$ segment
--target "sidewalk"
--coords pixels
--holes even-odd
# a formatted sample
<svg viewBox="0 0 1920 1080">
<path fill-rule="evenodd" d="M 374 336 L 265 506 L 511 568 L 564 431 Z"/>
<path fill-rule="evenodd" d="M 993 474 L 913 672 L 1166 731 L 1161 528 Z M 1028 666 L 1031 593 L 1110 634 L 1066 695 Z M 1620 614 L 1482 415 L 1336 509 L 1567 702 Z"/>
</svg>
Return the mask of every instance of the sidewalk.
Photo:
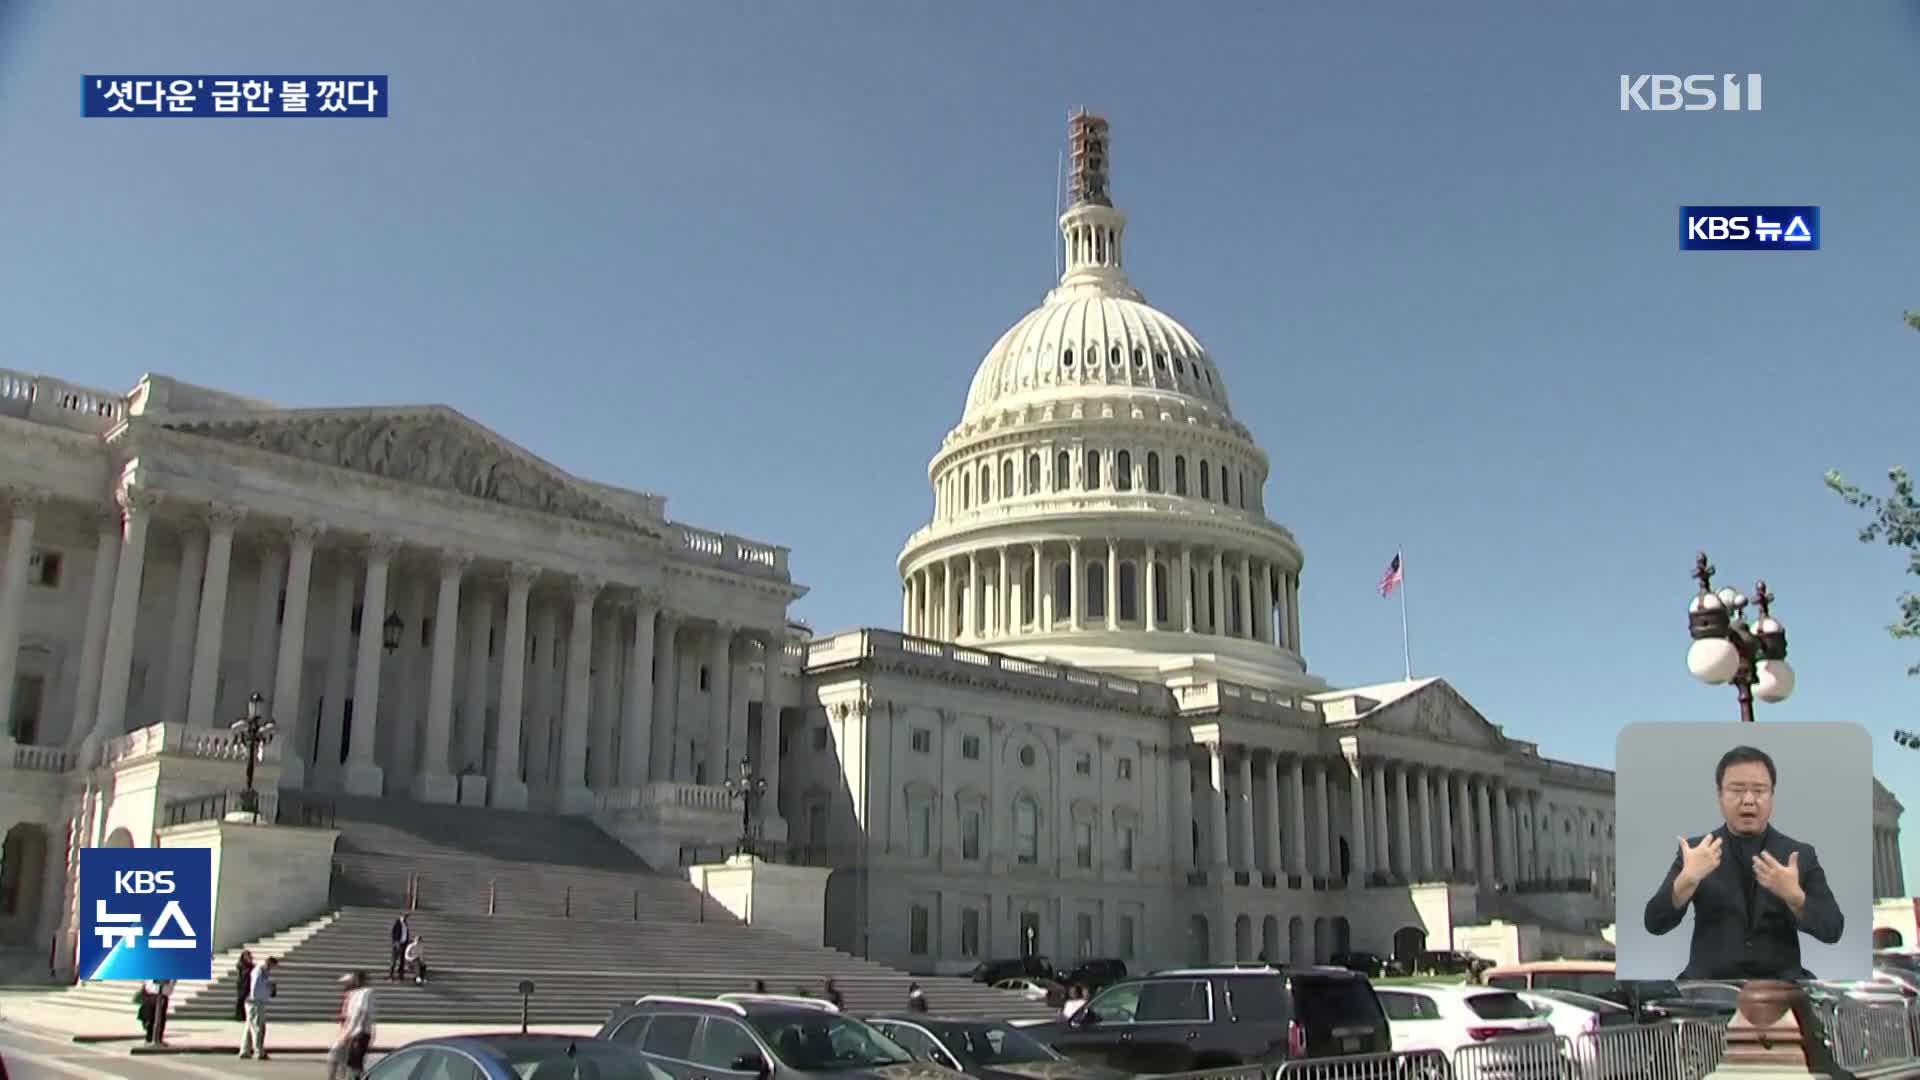
<svg viewBox="0 0 1920 1080">
<path fill-rule="evenodd" d="M 92 1044 L 125 1044 L 131 1054 L 238 1054 L 243 1026 L 238 1021 L 169 1020 L 165 1046 L 151 1047 L 142 1042 L 139 1026 L 131 1004 L 121 1016 L 111 1011 L 70 1005 L 59 1001 L 60 992 L 44 994 L 17 994 L 0 1000 L 0 1019 L 44 1036 Z M 270 1018 L 267 1034 L 269 1052 L 275 1055 L 327 1054 L 336 1036 L 336 1024 L 324 1022 L 273 1023 Z M 483 1031 L 517 1030 L 517 1026 L 491 1025 L 476 1026 L 410 1023 L 377 1024 L 374 1051 L 387 1052 L 418 1039 Z M 536 1025 L 531 1030 L 547 1033 L 592 1036 L 599 1025 Z"/>
</svg>

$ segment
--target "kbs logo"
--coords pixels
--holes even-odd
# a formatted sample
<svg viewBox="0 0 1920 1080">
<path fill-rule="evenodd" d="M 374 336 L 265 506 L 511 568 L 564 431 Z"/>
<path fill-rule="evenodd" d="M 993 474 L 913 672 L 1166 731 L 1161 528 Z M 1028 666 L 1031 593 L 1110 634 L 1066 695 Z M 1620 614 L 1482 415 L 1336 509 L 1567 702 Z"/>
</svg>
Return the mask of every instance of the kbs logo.
<svg viewBox="0 0 1920 1080">
<path fill-rule="evenodd" d="M 1772 206 L 1758 207 L 1701 206 L 1680 208 L 1680 250 L 1685 251 L 1810 251 L 1819 249 L 1820 218 L 1818 206 Z"/>
<path fill-rule="evenodd" d="M 1743 87 L 1741 75 L 1622 75 L 1620 79 L 1620 111 L 1761 111 L 1763 82 L 1760 74 L 1747 74 Z"/>
<path fill-rule="evenodd" d="M 84 848 L 80 853 L 80 897 L 81 933 L 77 966 L 80 978 L 94 980 L 205 979 L 212 978 L 211 920 L 212 916 L 211 851 L 205 848 Z"/>
</svg>

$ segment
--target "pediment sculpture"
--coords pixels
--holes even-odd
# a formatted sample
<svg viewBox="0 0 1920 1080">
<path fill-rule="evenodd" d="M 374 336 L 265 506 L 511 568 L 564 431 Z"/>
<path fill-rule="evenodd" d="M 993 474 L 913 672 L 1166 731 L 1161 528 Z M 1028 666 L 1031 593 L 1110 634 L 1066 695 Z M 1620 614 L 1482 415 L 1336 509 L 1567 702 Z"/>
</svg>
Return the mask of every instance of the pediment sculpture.
<svg viewBox="0 0 1920 1080">
<path fill-rule="evenodd" d="M 571 486 L 566 479 L 492 445 L 449 416 L 377 415 L 303 419 L 285 418 L 178 425 L 177 429 L 316 463 L 417 484 L 509 506 L 595 524 L 631 528 L 627 519 Z"/>
</svg>

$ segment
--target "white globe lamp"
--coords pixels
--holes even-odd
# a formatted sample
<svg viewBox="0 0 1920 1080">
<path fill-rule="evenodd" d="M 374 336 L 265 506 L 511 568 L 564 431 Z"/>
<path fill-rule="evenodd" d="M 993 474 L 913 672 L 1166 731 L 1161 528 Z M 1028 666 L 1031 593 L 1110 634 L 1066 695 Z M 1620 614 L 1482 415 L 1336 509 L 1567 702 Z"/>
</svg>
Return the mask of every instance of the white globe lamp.
<svg viewBox="0 0 1920 1080">
<path fill-rule="evenodd" d="M 1724 638 L 1703 638 L 1693 642 L 1688 651 L 1687 664 L 1690 673 L 1697 679 L 1709 685 L 1723 685 L 1730 681 L 1738 671 L 1740 660 L 1739 651 L 1732 642 Z"/>
<path fill-rule="evenodd" d="M 1788 661 L 1781 659 L 1770 659 L 1759 662 L 1755 674 L 1754 694 L 1760 700 L 1770 703 L 1783 702 L 1791 696 L 1795 685 L 1795 674 Z"/>
</svg>

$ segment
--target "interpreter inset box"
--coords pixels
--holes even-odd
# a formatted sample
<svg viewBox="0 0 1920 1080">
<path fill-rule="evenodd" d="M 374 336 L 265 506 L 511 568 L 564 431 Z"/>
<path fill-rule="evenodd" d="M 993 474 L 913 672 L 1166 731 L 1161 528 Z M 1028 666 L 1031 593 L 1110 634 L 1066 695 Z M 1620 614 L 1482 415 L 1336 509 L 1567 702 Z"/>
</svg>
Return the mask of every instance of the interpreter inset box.
<svg viewBox="0 0 1920 1080">
<path fill-rule="evenodd" d="M 1870 976 L 1872 924 L 1872 738 L 1862 726 L 1850 723 L 1633 723 L 1618 735 L 1616 758 L 1616 968 L 1620 979 L 1864 979 Z"/>
</svg>

